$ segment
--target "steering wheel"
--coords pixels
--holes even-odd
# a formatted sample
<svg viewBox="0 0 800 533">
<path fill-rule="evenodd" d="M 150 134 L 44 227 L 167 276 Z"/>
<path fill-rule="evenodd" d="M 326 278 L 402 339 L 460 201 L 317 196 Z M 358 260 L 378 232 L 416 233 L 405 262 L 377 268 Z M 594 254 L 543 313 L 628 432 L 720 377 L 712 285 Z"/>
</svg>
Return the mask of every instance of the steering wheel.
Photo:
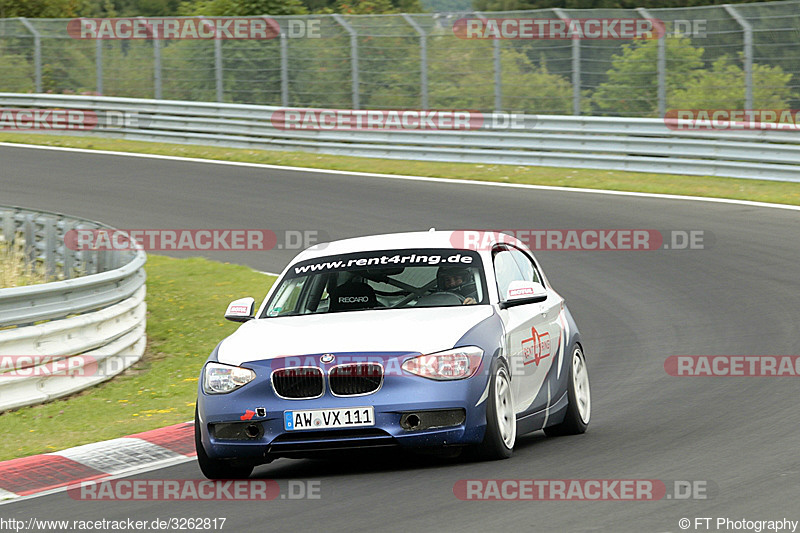
<svg viewBox="0 0 800 533">
<path fill-rule="evenodd" d="M 431 293 L 430 297 L 431 296 L 438 294 L 444 294 L 451 295 L 457 297 L 462 305 L 466 298 L 467 297 L 457 292 L 443 291 L 437 291 L 435 292 Z"/>
<path fill-rule="evenodd" d="M 411 301 L 422 296 L 436 284 L 436 280 L 433 280 L 422 287 L 416 289 L 412 289 L 409 294 L 398 302 L 390 306 L 392 308 L 399 308 L 404 306 Z"/>
</svg>

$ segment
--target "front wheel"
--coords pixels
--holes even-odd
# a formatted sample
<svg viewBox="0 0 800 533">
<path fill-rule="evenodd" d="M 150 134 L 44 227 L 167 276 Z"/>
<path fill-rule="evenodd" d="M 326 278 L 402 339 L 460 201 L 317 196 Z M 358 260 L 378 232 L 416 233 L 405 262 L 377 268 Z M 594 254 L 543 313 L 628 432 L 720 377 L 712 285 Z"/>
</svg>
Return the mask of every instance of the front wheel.
<svg viewBox="0 0 800 533">
<path fill-rule="evenodd" d="M 254 468 L 253 464 L 232 460 L 221 460 L 208 457 L 203 445 L 201 437 L 199 418 L 196 409 L 195 416 L 195 443 L 198 463 L 203 475 L 209 479 L 215 480 L 226 479 L 247 479 Z"/>
<path fill-rule="evenodd" d="M 505 459 L 511 457 L 516 439 L 516 415 L 514 409 L 510 378 L 506 365 L 498 359 L 493 366 L 494 370 L 492 375 L 487 402 L 486 418 L 487 422 L 486 430 L 483 442 L 476 447 L 477 456 L 484 459 Z"/>
<path fill-rule="evenodd" d="M 580 434 L 585 432 L 590 421 L 591 411 L 591 394 L 585 357 L 580 347 L 576 345 L 573 351 L 572 355 L 568 385 L 568 405 L 564 420 L 559 424 L 544 429 L 546 436 L 556 436 Z"/>
</svg>

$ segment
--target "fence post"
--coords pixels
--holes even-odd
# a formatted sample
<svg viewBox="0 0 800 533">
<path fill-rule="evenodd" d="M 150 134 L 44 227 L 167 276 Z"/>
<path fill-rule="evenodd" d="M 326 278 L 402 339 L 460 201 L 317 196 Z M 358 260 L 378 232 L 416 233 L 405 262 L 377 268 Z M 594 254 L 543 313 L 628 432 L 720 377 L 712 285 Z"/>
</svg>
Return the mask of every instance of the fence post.
<svg viewBox="0 0 800 533">
<path fill-rule="evenodd" d="M 103 41 L 97 38 L 96 43 L 95 57 L 96 65 L 96 91 L 98 95 L 102 95 L 104 90 L 103 85 L 103 52 L 102 45 Z"/>
<path fill-rule="evenodd" d="M 281 102 L 284 107 L 289 107 L 289 80 L 288 57 L 288 38 L 285 32 L 281 29 L 280 38 L 280 53 L 281 75 Z"/>
<path fill-rule="evenodd" d="M 421 109 L 428 109 L 428 74 L 427 61 L 428 57 L 427 50 L 427 36 L 423 29 L 410 15 L 403 13 L 402 15 L 405 20 L 420 36 L 420 76 L 421 98 Z"/>
<path fill-rule="evenodd" d="M 218 30 L 214 28 L 215 33 L 214 40 L 215 87 L 216 102 L 223 102 L 224 98 L 223 83 L 223 67 L 222 44 Z M 201 25 L 206 20 L 206 16 L 202 16 L 197 17 L 201 20 Z"/>
<path fill-rule="evenodd" d="M 263 16 L 268 26 L 272 27 L 279 37 L 280 57 L 280 70 L 281 104 L 285 107 L 289 106 L 288 48 L 288 37 L 286 33 L 275 19 L 265 16 Z"/>
<path fill-rule="evenodd" d="M 733 19 L 740 25 L 744 32 L 744 59 L 745 81 L 745 109 L 753 109 L 753 34 L 752 27 L 748 21 L 730 4 L 726 4 L 722 6 Z"/>
<path fill-rule="evenodd" d="M 360 109 L 360 89 L 359 78 L 358 55 L 357 33 L 355 31 L 340 14 L 333 14 L 332 17 L 348 32 L 350 36 L 351 48 L 352 98 L 353 109 L 356 110 Z"/>
<path fill-rule="evenodd" d="M 496 38 L 493 41 L 493 61 L 494 83 L 494 111 L 502 111 L 502 74 L 501 65 L 500 40 Z M 487 20 L 484 14 L 475 11 L 475 15 L 485 22 Z"/>
<path fill-rule="evenodd" d="M 581 115 L 581 64 L 580 39 L 576 38 L 570 30 L 572 45 L 572 74 L 573 96 L 573 115 L 577 116 Z M 557 17 L 568 24 L 570 19 L 563 9 L 559 8 L 552 8 Z"/>
<path fill-rule="evenodd" d="M 160 40 L 155 26 L 152 38 L 153 43 L 154 65 L 154 99 L 162 99 L 162 74 Z M 140 16 L 136 18 L 142 19 L 143 17 Z"/>
<path fill-rule="evenodd" d="M 217 102 L 224 102 L 223 70 L 222 40 L 215 36 L 214 44 L 215 66 L 215 80 L 216 98 Z"/>
<path fill-rule="evenodd" d="M 29 21 L 23 17 L 19 17 L 20 21 L 32 35 L 34 39 L 34 58 L 35 80 L 35 93 L 42 93 L 42 69 L 41 46 L 41 37 L 39 33 Z"/>
<path fill-rule="evenodd" d="M 666 113 L 666 26 L 663 33 L 658 39 L 657 60 L 657 82 L 658 86 L 657 90 L 658 108 L 659 116 L 664 117 Z M 636 8 L 637 12 L 645 19 L 654 19 L 645 8 Z"/>
</svg>

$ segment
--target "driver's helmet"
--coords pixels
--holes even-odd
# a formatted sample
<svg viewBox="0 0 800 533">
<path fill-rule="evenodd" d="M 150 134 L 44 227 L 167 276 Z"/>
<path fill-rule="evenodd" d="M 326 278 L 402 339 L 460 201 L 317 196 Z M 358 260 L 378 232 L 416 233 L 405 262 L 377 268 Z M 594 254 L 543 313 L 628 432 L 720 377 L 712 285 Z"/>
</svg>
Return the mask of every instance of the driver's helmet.
<svg viewBox="0 0 800 533">
<path fill-rule="evenodd" d="M 437 274 L 437 290 L 441 291 L 456 292 L 464 288 L 463 286 L 471 283 L 472 279 L 468 268 L 457 266 L 443 266 L 438 269 Z M 448 286 L 447 280 L 452 277 L 453 278 L 460 278 L 462 282 L 456 282 Z"/>
</svg>

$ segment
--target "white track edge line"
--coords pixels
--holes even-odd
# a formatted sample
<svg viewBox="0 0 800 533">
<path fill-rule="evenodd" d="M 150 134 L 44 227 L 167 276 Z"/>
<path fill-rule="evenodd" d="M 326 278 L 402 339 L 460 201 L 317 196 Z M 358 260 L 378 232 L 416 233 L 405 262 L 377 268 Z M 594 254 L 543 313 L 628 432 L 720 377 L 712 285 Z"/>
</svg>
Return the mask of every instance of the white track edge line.
<svg viewBox="0 0 800 533">
<path fill-rule="evenodd" d="M 519 188 L 563 192 L 571 192 L 679 200 L 708 202 L 787 210 L 800 211 L 800 206 L 733 199 L 636 192 L 553 186 L 507 183 L 432 177 L 387 174 L 288 166 L 195 158 L 133 152 L 124 152 L 14 143 L 0 142 L 1 147 L 40 149 L 47 150 L 153 159 L 257 168 L 277 170 L 368 177 L 414 181 L 427 181 L 440 183 Z"/>
</svg>

